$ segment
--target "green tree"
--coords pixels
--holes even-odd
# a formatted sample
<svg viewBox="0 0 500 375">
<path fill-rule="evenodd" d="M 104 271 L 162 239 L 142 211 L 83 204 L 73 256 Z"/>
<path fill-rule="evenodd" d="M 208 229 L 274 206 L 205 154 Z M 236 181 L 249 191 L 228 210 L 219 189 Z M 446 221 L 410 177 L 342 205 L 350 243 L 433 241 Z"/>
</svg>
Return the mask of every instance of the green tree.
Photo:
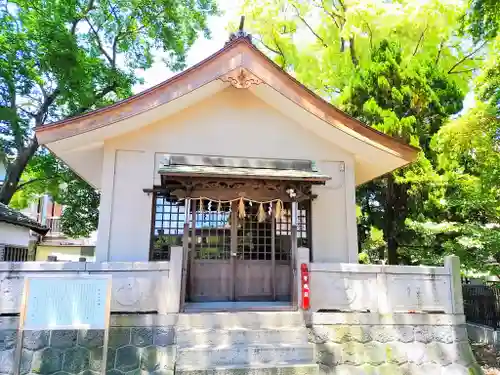
<svg viewBox="0 0 500 375">
<path fill-rule="evenodd" d="M 463 17 L 463 31 L 472 36 L 477 43 L 485 40 L 491 40 L 497 37 L 500 24 L 500 9 L 496 0 L 469 0 L 468 5 L 468 10 Z"/>
<path fill-rule="evenodd" d="M 500 276 L 500 132 L 500 122 L 496 114 L 496 109 L 487 103 L 478 102 L 475 107 L 462 116 L 450 122 L 439 131 L 433 142 L 433 147 L 439 156 L 438 166 L 443 174 L 446 188 L 443 204 L 446 214 L 441 223 L 427 223 L 426 228 L 429 241 L 435 241 L 436 237 L 444 238 L 442 245 L 446 252 L 458 254 L 469 270 L 476 271 L 487 271 Z"/>
<path fill-rule="evenodd" d="M 500 8 L 497 1 L 493 0 L 469 0 L 469 10 L 464 16 L 462 20 L 462 31 L 471 37 L 475 43 L 481 46 L 488 42 L 489 56 L 484 65 L 481 73 L 475 83 L 475 90 L 479 99 L 489 103 L 500 110 L 500 94 L 498 87 L 500 84 L 500 61 L 498 58 L 500 50 L 500 36 L 498 32 L 500 25 Z"/>
<path fill-rule="evenodd" d="M 438 186 L 441 193 L 439 214 L 427 221 L 407 221 L 407 226 L 421 233 L 422 246 L 416 249 L 415 255 L 424 262 L 432 262 L 443 253 L 453 253 L 459 255 L 468 273 L 487 272 L 500 276 L 500 155 L 500 123 L 498 119 L 500 95 L 498 91 L 500 80 L 500 65 L 498 61 L 499 41 L 498 31 L 500 12 L 496 1 L 482 0 L 471 0 L 469 4 L 469 8 L 462 18 L 462 31 L 466 37 L 472 40 L 477 48 L 487 45 L 488 54 L 481 71 L 472 85 L 476 95 L 475 106 L 443 126 L 433 138 L 431 148 L 437 156 L 437 169 L 440 179 Z"/>
<path fill-rule="evenodd" d="M 288 71 L 293 73 L 297 79 L 324 97 L 334 99 L 349 82 L 355 70 L 359 68 L 367 68 L 371 63 L 372 52 L 384 39 L 399 43 L 401 50 L 401 58 L 404 65 L 418 64 L 422 61 L 434 61 L 437 70 L 446 72 L 462 89 L 466 89 L 472 72 L 478 66 L 477 55 L 483 47 L 464 43 L 457 32 L 466 9 L 464 0 L 437 0 L 421 1 L 409 0 L 393 1 L 363 0 L 334 0 L 330 1 L 318 0 L 303 1 L 297 0 L 243 0 L 242 12 L 246 17 L 246 26 L 253 34 L 257 44 L 270 54 L 276 63 Z"/>
<path fill-rule="evenodd" d="M 130 96 L 132 86 L 139 81 L 135 74 L 136 69 L 148 69 L 153 64 L 153 50 L 161 50 L 169 56 L 165 62 L 167 67 L 176 70 L 184 67 L 186 51 L 194 42 L 200 32 L 210 36 L 206 24 L 207 16 L 218 12 L 214 0 L 99 0 L 5 0 L 0 8 L 0 134 L 0 159 L 7 167 L 6 180 L 0 190 L 0 202 L 8 204 L 20 186 L 21 177 L 35 154 L 40 158 L 46 157 L 47 153 L 40 150 L 33 131 L 33 127 L 79 114 Z M 22 186 L 27 187 L 30 181 L 23 181 Z M 35 165 L 27 176 L 37 170 Z M 59 175 L 44 176 L 45 180 Z M 39 182 L 43 177 L 38 175 Z"/>
<path fill-rule="evenodd" d="M 360 243 L 369 250 L 370 257 L 385 257 L 386 249 L 391 263 L 399 262 L 399 258 L 408 263 L 419 262 L 418 252 L 433 254 L 433 262 L 439 261 L 441 249 L 436 241 L 429 244 L 428 237 L 415 223 L 423 223 L 432 218 L 438 221 L 444 208 L 441 202 L 445 191 L 442 177 L 435 171 L 436 155 L 430 146 L 433 136 L 448 119 L 461 109 L 463 93 L 467 89 L 473 73 L 481 66 L 485 44 L 475 44 L 460 35 L 459 29 L 466 10 L 466 2 L 459 0 L 434 0 L 423 2 L 408 0 L 390 2 L 358 0 L 309 1 L 287 0 L 262 0 L 257 2 L 246 0 L 241 8 L 247 17 L 247 25 L 258 44 L 283 68 L 293 74 L 308 87 L 361 120 L 382 131 L 406 141 L 422 149 L 418 162 L 410 167 L 358 188 L 357 196 L 362 211 L 358 218 Z"/>
<path fill-rule="evenodd" d="M 356 72 L 341 96 L 341 107 L 350 114 L 376 129 L 405 141 L 422 149 L 418 160 L 413 165 L 363 185 L 358 191 L 358 202 L 364 215 L 360 221 L 359 231 L 361 240 L 372 241 L 373 228 L 382 229 L 387 248 L 387 258 L 390 264 L 397 264 L 401 259 L 406 263 L 413 263 L 416 259 L 412 257 L 412 248 L 420 245 L 418 232 L 407 226 L 406 221 L 410 219 L 421 221 L 435 210 L 436 191 L 432 188 L 437 177 L 433 167 L 433 155 L 430 148 L 431 137 L 438 131 L 449 116 L 458 112 L 462 108 L 463 92 L 449 77 L 447 73 L 436 69 L 434 61 L 422 62 L 418 65 L 403 65 L 402 52 L 398 44 L 382 41 L 379 47 L 374 50 L 371 63 L 367 69 L 361 69 Z"/>
</svg>

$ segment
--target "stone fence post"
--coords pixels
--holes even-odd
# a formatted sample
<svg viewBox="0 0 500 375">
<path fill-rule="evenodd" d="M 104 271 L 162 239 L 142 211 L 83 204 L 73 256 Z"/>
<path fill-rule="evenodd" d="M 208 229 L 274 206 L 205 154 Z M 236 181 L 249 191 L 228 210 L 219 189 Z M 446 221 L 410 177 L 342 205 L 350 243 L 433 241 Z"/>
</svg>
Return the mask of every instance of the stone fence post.
<svg viewBox="0 0 500 375">
<path fill-rule="evenodd" d="M 166 295 L 166 300 L 165 313 L 180 313 L 181 284 L 182 286 L 182 272 L 183 250 L 183 246 L 177 246 L 175 247 L 171 247 L 170 252 L 170 261 L 169 272 Z"/>
<path fill-rule="evenodd" d="M 464 306 L 462 290 L 462 285 L 460 271 L 460 261 L 458 256 L 451 255 L 444 258 L 444 266 L 450 274 L 450 284 L 451 294 L 450 292 L 451 306 L 452 314 L 464 314 Z"/>
</svg>

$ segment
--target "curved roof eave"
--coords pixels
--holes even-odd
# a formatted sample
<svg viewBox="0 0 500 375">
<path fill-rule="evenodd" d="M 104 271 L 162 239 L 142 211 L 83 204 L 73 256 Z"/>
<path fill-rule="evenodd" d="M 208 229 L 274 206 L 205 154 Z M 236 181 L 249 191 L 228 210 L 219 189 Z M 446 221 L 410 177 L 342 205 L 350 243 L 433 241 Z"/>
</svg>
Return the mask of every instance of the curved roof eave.
<svg viewBox="0 0 500 375">
<path fill-rule="evenodd" d="M 270 86 L 279 91 L 297 104 L 318 115 L 333 126 L 344 126 L 359 134 L 361 138 L 365 137 L 396 152 L 408 163 L 414 161 L 419 150 L 397 139 L 376 130 L 364 124 L 327 102 L 284 71 L 251 43 L 247 37 L 240 37 L 228 43 L 220 50 L 194 66 L 151 88 L 114 104 L 74 117 L 41 126 L 35 129 L 37 137 L 41 144 L 47 144 L 106 126 L 165 104 L 193 91 L 200 87 L 225 75 L 239 68 L 243 68 L 249 71 Z"/>
</svg>

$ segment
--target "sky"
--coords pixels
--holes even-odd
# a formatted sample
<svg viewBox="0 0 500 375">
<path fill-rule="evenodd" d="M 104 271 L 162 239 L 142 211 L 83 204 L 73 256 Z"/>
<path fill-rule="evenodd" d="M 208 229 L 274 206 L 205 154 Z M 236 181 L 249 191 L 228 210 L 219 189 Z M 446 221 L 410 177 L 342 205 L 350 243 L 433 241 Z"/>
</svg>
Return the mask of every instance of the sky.
<svg viewBox="0 0 500 375">
<path fill-rule="evenodd" d="M 230 21 L 235 23 L 239 22 L 240 15 L 238 14 L 239 2 L 235 0 L 217 0 L 219 8 L 223 13 L 221 16 L 213 17 L 209 17 L 208 26 L 211 32 L 211 39 L 207 40 L 201 35 L 190 49 L 187 55 L 187 67 L 194 65 L 222 48 L 229 37 L 229 33 L 226 28 Z M 144 84 L 134 86 L 134 93 L 140 92 L 162 82 L 176 74 L 165 67 L 164 62 L 163 64 L 159 57 L 151 69 L 144 71 L 138 71 L 137 74 L 145 80 Z"/>
</svg>

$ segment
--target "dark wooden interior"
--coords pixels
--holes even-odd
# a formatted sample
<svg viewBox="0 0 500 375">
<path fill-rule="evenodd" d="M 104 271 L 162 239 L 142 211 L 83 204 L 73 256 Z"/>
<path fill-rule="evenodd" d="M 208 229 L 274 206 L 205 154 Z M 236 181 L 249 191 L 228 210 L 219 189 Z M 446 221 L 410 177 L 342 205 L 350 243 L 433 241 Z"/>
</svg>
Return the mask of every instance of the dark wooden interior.
<svg viewBox="0 0 500 375">
<path fill-rule="evenodd" d="M 294 249 L 297 245 L 310 247 L 310 217 L 311 183 L 249 180 L 242 181 L 234 180 L 215 181 L 187 177 L 183 179 L 164 179 L 162 186 L 153 190 L 153 210 L 151 250 L 151 260 L 167 259 L 170 246 L 181 246 L 185 248 L 184 292 L 186 302 L 221 301 L 292 301 L 294 273 Z M 238 202 L 217 204 L 218 200 L 234 200 L 240 197 L 261 201 L 281 199 L 284 205 L 281 216 L 276 219 L 274 203 L 264 203 L 265 220 L 258 222 L 259 203 L 245 202 L 245 217 L 238 217 Z M 294 191 L 298 206 L 297 230 L 293 231 L 290 189 Z M 190 208 L 186 218 L 186 205 Z M 211 198 L 200 201 L 200 197 Z"/>
</svg>

